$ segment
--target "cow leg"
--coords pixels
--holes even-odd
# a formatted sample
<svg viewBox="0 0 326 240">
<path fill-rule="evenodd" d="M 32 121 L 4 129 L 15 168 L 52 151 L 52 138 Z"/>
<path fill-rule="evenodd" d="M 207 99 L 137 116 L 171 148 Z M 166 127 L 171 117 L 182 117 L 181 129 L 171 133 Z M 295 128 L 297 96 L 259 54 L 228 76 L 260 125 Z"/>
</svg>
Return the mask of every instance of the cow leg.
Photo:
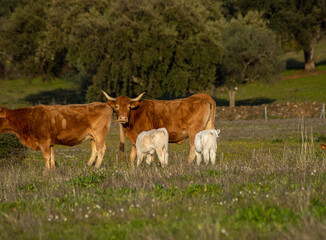
<svg viewBox="0 0 326 240">
<path fill-rule="evenodd" d="M 94 139 L 92 139 L 91 142 L 92 151 L 91 156 L 88 162 L 87 163 L 88 166 L 92 166 L 92 164 L 93 164 L 95 160 L 97 155 L 97 151 L 96 144 Z"/>
<path fill-rule="evenodd" d="M 52 144 L 50 147 L 51 156 L 50 157 L 50 165 L 51 169 L 55 169 L 55 165 L 54 152 L 54 147 Z"/>
<path fill-rule="evenodd" d="M 50 151 L 50 147 L 46 147 L 42 146 L 41 149 L 45 162 L 45 168 L 49 170 L 50 170 L 50 160 L 51 156 Z"/>
<path fill-rule="evenodd" d="M 215 165 L 216 159 L 216 152 L 212 150 L 210 152 L 210 158 L 212 165 Z"/>
<path fill-rule="evenodd" d="M 196 133 L 195 131 L 191 131 L 190 133 L 189 131 L 189 136 L 190 152 L 187 160 L 188 164 L 191 164 L 193 161 L 196 155 L 195 154 L 194 140 L 195 138 Z"/>
<path fill-rule="evenodd" d="M 202 160 L 202 154 L 197 152 L 195 152 L 196 156 L 197 165 L 201 165 L 200 164 Z"/>
<path fill-rule="evenodd" d="M 134 161 L 136 157 L 137 153 L 136 147 L 133 145 L 130 152 L 130 165 L 133 166 Z"/>
<path fill-rule="evenodd" d="M 98 151 L 97 152 L 97 160 L 95 166 L 96 169 L 100 168 L 105 152 L 106 151 L 105 138 L 101 139 L 96 139 L 99 141 L 96 141 L 96 147 Z"/>
</svg>

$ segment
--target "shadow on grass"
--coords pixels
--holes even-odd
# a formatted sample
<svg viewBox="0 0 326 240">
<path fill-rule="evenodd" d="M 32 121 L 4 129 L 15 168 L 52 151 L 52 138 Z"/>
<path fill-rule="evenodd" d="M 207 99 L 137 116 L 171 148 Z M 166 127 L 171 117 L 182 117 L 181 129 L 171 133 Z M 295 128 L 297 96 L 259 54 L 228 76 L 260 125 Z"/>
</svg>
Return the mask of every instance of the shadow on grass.
<svg viewBox="0 0 326 240">
<path fill-rule="evenodd" d="M 324 61 L 316 62 L 316 66 L 326 65 L 326 60 L 322 60 Z"/>
<path fill-rule="evenodd" d="M 56 90 L 46 91 L 42 91 L 38 93 L 34 94 L 31 94 L 22 99 L 34 105 L 43 104 L 47 105 L 62 104 L 77 104 L 84 103 L 81 96 L 80 95 L 77 90 L 63 89 L 54 89 Z"/>
<path fill-rule="evenodd" d="M 237 100 L 235 104 L 237 106 L 255 106 L 265 104 L 270 104 L 276 101 L 274 100 L 276 99 L 262 98 L 250 98 L 252 99 Z M 213 97 L 216 103 L 216 106 L 229 106 L 229 101 L 225 99 L 218 99 L 220 98 Z"/>
<path fill-rule="evenodd" d="M 248 99 L 240 100 L 236 101 L 236 106 L 255 106 L 265 104 L 270 104 L 276 101 L 274 100 L 276 99 L 262 98 L 250 98 L 252 99 Z"/>
<path fill-rule="evenodd" d="M 304 62 L 301 62 L 291 58 L 287 60 L 286 61 L 286 69 L 288 70 L 292 69 L 296 69 L 300 70 L 304 69 L 305 65 Z"/>
</svg>

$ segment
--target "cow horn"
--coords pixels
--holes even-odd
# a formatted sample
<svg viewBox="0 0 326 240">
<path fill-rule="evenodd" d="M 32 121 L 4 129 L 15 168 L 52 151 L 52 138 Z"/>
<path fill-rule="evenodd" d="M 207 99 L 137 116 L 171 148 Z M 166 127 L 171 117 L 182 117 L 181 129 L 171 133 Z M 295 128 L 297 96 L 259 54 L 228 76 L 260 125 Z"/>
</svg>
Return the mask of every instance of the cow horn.
<svg viewBox="0 0 326 240">
<path fill-rule="evenodd" d="M 131 99 L 132 102 L 137 101 L 139 101 L 141 97 L 145 94 L 146 94 L 146 92 L 142 92 L 144 93 L 141 93 L 138 97 Z"/>
<path fill-rule="evenodd" d="M 115 98 L 110 97 L 105 91 L 101 90 L 108 100 L 115 101 Z"/>
</svg>

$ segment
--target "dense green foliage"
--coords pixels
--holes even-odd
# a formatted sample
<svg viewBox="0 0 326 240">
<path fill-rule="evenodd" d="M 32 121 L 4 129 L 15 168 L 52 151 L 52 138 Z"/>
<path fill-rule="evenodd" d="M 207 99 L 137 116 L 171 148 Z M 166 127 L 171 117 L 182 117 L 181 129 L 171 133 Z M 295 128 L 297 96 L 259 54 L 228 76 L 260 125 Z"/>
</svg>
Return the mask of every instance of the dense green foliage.
<svg viewBox="0 0 326 240">
<path fill-rule="evenodd" d="M 277 33 L 281 40 L 286 50 L 296 48 L 304 51 L 304 53 L 312 56 L 304 56 L 306 63 L 310 57 L 314 62 L 313 53 L 311 50 L 318 39 L 322 38 L 326 31 L 326 2 L 323 0 L 304 1 L 300 0 L 272 0 L 264 1 L 254 0 L 256 1 L 248 0 L 223 0 L 224 14 L 229 17 L 240 12 L 244 14 L 251 10 L 259 10 L 263 15 L 264 19 L 268 20 L 268 26 Z"/>
<path fill-rule="evenodd" d="M 224 82 L 223 83 L 229 88 L 233 88 L 242 84 L 259 80 L 274 80 L 278 78 L 280 72 L 284 70 L 284 63 L 281 59 L 281 51 L 271 31 L 267 29 L 265 24 L 256 12 L 249 12 L 244 18 L 239 15 L 237 19 L 232 19 L 224 28 L 222 32 L 223 54 L 221 62 L 221 70 Z"/>
<path fill-rule="evenodd" d="M 225 46 L 231 36 L 226 34 L 222 37 L 224 29 L 232 25 L 223 16 L 223 8 L 218 1 L 193 1 L 171 0 L 112 1 L 97 0 L 92 2 L 81 0 L 66 1 L 60 0 L 49 1 L 45 0 L 29 1 L 18 0 L 13 2 L 2 1 L 0 36 L 0 69 L 2 77 L 15 76 L 19 74 L 23 76 L 63 77 L 71 81 L 77 82 L 83 97 L 87 95 L 88 101 L 98 100 L 102 97 L 99 93 L 100 88 L 106 90 L 109 94 L 116 95 L 124 94 L 135 95 L 145 90 L 149 91 L 148 97 L 170 97 L 183 95 L 194 92 L 211 90 L 224 84 L 226 76 L 221 63 L 229 50 Z M 249 21 L 249 25 L 262 21 L 259 15 Z M 263 69 L 269 69 L 268 64 L 274 64 L 270 61 L 261 61 Z M 266 76 L 253 74 L 249 77 L 262 80 Z M 244 47 L 250 48 L 250 42 L 243 40 Z M 260 58 L 261 47 L 253 54 L 260 53 L 255 57 Z M 265 58 L 274 58 L 272 54 Z M 245 28 L 241 30 L 245 32 L 249 29 Z M 263 39 L 256 37 L 258 42 Z"/>
</svg>

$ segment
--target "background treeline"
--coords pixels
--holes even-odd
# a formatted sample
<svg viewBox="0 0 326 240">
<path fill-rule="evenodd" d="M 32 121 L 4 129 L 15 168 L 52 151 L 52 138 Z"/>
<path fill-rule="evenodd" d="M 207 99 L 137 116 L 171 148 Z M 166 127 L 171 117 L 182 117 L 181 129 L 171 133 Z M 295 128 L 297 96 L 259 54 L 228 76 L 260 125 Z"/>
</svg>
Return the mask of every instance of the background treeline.
<svg viewBox="0 0 326 240">
<path fill-rule="evenodd" d="M 41 76 L 45 78 L 58 77 L 77 82 L 83 97 L 88 101 L 100 100 L 102 96 L 98 90 L 103 89 L 113 96 L 124 94 L 133 96 L 147 89 L 149 97 L 175 97 L 198 91 L 214 91 L 217 87 L 224 86 L 229 90 L 230 98 L 234 100 L 234 86 L 252 81 L 277 79 L 285 65 L 281 57 L 284 50 L 302 50 L 305 57 L 305 68 L 310 71 L 314 69 L 313 44 L 323 37 L 326 27 L 326 1 L 322 0 L 303 1 L 299 0 L 270 0 L 266 1 L 248 0 L 98 0 L 91 1 L 87 0 L 0 0 L 0 78 L 29 77 Z"/>
</svg>

